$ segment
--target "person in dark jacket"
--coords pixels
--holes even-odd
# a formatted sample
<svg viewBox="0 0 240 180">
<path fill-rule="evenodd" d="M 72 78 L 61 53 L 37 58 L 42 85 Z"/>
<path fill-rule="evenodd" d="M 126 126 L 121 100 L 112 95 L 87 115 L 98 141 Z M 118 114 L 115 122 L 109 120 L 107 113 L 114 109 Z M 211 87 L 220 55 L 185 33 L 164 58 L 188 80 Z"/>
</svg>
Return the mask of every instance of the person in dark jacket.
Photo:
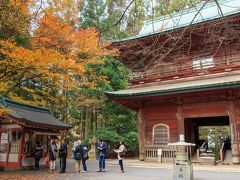
<svg viewBox="0 0 240 180">
<path fill-rule="evenodd" d="M 105 165 L 106 151 L 107 147 L 106 143 L 102 140 L 100 140 L 97 145 L 97 148 L 99 152 L 99 170 L 96 172 L 105 172 Z"/>
<path fill-rule="evenodd" d="M 78 144 L 75 149 L 74 152 L 75 166 L 77 174 L 78 173 L 80 173 L 81 169 L 81 162 L 83 154 L 83 148 L 81 142 L 81 140 L 78 140 Z"/>
<path fill-rule="evenodd" d="M 39 170 L 39 162 L 40 160 L 43 156 L 43 148 L 38 140 L 36 143 L 36 145 L 34 153 L 35 165 L 35 169 L 38 170 Z"/>
<path fill-rule="evenodd" d="M 55 169 L 55 165 L 57 153 L 57 147 L 56 142 L 57 141 L 53 140 L 51 142 L 49 153 L 50 168 L 50 171 L 54 171 Z"/>
<path fill-rule="evenodd" d="M 80 173 L 81 169 L 81 162 L 83 154 L 83 150 L 82 141 L 80 140 L 78 140 L 78 144 L 75 149 L 74 154 L 75 164 L 76 172 L 79 173 Z"/>
<path fill-rule="evenodd" d="M 88 154 L 88 150 L 87 146 L 83 146 L 83 154 L 82 158 L 83 172 L 82 170 L 83 173 L 87 172 L 87 168 L 86 161 L 87 161 L 89 157 Z"/>
<path fill-rule="evenodd" d="M 60 165 L 60 172 L 58 173 L 65 173 L 66 167 L 67 150 L 67 146 L 66 141 L 65 139 L 62 139 L 62 143 L 59 150 Z"/>
</svg>

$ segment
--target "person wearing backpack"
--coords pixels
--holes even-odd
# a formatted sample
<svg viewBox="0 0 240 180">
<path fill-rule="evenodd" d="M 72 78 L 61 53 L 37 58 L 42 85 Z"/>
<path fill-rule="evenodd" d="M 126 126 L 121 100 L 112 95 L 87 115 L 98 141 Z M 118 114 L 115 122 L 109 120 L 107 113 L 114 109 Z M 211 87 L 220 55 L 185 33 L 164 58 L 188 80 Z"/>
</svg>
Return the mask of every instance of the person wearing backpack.
<svg viewBox="0 0 240 180">
<path fill-rule="evenodd" d="M 88 154 L 88 150 L 87 146 L 84 146 L 83 149 L 82 163 L 83 167 L 83 172 L 82 170 L 83 173 L 87 172 L 87 167 L 86 162 L 89 158 Z"/>
<path fill-rule="evenodd" d="M 79 173 L 80 173 L 81 169 L 80 164 L 81 166 L 81 160 L 83 156 L 83 147 L 81 143 L 81 140 L 78 140 L 78 144 L 75 149 L 74 154 L 75 164 L 76 172 Z"/>
<path fill-rule="evenodd" d="M 38 140 L 36 143 L 36 145 L 34 153 L 35 165 L 35 169 L 38 170 L 39 170 L 39 162 L 40 160 L 43 156 L 43 148 Z"/>
<path fill-rule="evenodd" d="M 118 157 L 120 168 L 120 172 L 123 173 L 124 173 L 123 160 L 124 159 L 126 154 L 125 153 L 125 148 L 124 141 L 121 141 L 119 142 L 120 146 L 119 144 L 119 149 L 114 149 L 114 153 L 115 151 L 118 155 Z"/>
</svg>

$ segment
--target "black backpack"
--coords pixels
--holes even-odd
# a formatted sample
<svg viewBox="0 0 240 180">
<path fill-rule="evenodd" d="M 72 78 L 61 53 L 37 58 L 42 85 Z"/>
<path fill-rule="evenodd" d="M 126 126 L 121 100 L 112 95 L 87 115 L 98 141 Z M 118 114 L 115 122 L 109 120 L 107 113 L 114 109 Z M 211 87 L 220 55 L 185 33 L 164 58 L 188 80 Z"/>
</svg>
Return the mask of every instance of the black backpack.
<svg viewBox="0 0 240 180">
<path fill-rule="evenodd" d="M 83 158 L 85 159 L 89 159 L 88 150 L 85 150 L 84 148 L 83 153 Z"/>
<path fill-rule="evenodd" d="M 43 151 L 44 150 L 40 149 L 36 151 L 35 154 L 35 158 L 38 159 L 42 158 L 43 156 Z"/>
<path fill-rule="evenodd" d="M 82 158 L 83 153 L 83 149 L 82 145 L 78 145 L 75 150 L 74 155 L 74 159 L 77 160 L 81 160 Z"/>
</svg>

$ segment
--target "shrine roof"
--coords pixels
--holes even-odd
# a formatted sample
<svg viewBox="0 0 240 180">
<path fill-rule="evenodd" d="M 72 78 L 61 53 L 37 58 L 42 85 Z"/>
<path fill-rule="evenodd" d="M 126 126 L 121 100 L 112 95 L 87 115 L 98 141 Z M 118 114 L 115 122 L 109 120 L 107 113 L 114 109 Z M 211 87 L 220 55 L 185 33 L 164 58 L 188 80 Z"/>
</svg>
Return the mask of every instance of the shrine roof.
<svg viewBox="0 0 240 180">
<path fill-rule="evenodd" d="M 17 101 L 12 100 L 4 97 L 0 97 L 0 107 L 10 110 L 10 116 L 18 120 L 27 124 L 38 126 L 44 125 L 45 126 L 50 126 L 56 128 L 63 129 L 67 129 L 71 127 L 53 116 L 48 108 L 28 104 Z"/>
<path fill-rule="evenodd" d="M 167 95 L 173 94 L 177 94 L 193 92 L 200 92 L 209 90 L 224 89 L 238 87 L 240 87 L 240 77 L 239 73 L 238 73 L 226 76 L 214 77 L 207 77 L 200 79 L 195 80 L 175 81 L 168 83 L 169 82 L 164 82 L 154 85 L 143 87 L 134 87 L 129 89 L 116 91 L 114 92 L 105 92 L 106 95 L 111 99 L 126 99 L 142 97 L 149 97 Z"/>
<path fill-rule="evenodd" d="M 239 0 L 218 0 L 218 5 L 213 1 L 209 1 L 204 5 L 205 2 L 199 4 L 192 8 L 185 9 L 179 12 L 159 17 L 159 18 L 148 20 L 144 22 L 144 25 L 138 35 L 133 36 L 123 39 L 117 40 L 112 41 L 114 42 L 120 42 L 124 41 L 137 39 L 142 38 L 149 36 L 166 32 L 171 31 L 192 25 L 207 22 L 213 20 L 219 19 L 228 16 L 236 15 L 240 14 L 240 4 Z"/>
</svg>

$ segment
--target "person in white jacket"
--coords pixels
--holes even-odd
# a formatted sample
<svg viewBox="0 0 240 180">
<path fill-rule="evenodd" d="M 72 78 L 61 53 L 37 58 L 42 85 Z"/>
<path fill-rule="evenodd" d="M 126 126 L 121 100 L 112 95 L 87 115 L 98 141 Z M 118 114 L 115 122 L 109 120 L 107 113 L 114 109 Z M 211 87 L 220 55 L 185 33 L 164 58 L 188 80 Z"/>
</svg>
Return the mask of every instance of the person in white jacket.
<svg viewBox="0 0 240 180">
<path fill-rule="evenodd" d="M 124 173 L 123 160 L 125 157 L 125 148 L 124 141 L 120 141 L 119 143 L 120 143 L 119 149 L 114 149 L 114 153 L 115 151 L 118 155 L 119 164 L 121 169 L 120 172 L 123 173 Z"/>
</svg>

